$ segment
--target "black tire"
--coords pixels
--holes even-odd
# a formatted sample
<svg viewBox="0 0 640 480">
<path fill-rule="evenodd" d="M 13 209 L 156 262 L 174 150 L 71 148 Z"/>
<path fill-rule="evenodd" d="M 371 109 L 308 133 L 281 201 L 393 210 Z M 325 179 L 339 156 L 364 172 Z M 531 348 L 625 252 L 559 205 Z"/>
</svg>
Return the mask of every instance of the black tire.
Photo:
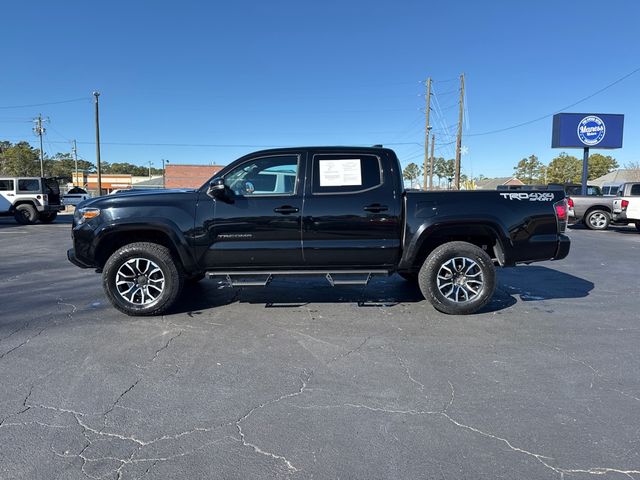
<svg viewBox="0 0 640 480">
<path fill-rule="evenodd" d="M 49 212 L 47 213 L 41 213 L 39 214 L 39 218 L 40 222 L 45 223 L 51 223 L 57 218 L 58 212 Z"/>
<path fill-rule="evenodd" d="M 609 212 L 602 210 L 592 210 L 585 216 L 584 221 L 584 225 L 588 228 L 592 230 L 606 230 L 611 222 L 611 215 Z"/>
<path fill-rule="evenodd" d="M 164 312 L 173 305 L 181 292 L 184 282 L 184 276 L 181 264 L 175 260 L 167 248 L 158 244 L 146 242 L 138 242 L 123 246 L 110 256 L 103 269 L 103 287 L 108 298 L 115 308 L 130 316 L 141 316 L 158 315 Z M 118 277 L 123 284 L 120 291 L 116 283 Z M 145 303 L 145 294 L 149 297 Z M 131 279 L 131 283 L 124 280 Z M 140 299 L 139 304 L 135 299 Z M 130 298 L 124 296 L 126 293 Z"/>
<path fill-rule="evenodd" d="M 635 226 L 638 231 L 640 231 L 640 222 L 635 222 Z"/>
<path fill-rule="evenodd" d="M 398 272 L 398 275 L 408 282 L 413 283 L 418 283 L 418 272 Z"/>
<path fill-rule="evenodd" d="M 445 243 L 434 249 L 424 262 L 419 273 L 419 285 L 422 293 L 438 311 L 448 314 L 463 315 L 474 313 L 483 307 L 493 296 L 496 285 L 496 276 L 495 267 L 490 257 L 484 250 L 470 243 L 459 241 Z M 448 276 L 447 269 L 451 272 L 451 291 L 447 284 Z"/>
<path fill-rule="evenodd" d="M 35 224 L 38 220 L 38 213 L 36 209 L 33 205 L 29 204 L 21 204 L 16 207 L 14 215 L 15 220 L 19 223 L 25 225 L 30 225 Z"/>
</svg>

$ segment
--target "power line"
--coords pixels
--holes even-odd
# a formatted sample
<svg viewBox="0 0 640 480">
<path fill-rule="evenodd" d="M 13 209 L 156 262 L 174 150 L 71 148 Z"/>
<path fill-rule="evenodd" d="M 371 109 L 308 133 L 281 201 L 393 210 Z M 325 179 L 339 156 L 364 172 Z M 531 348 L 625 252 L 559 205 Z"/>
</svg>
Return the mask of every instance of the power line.
<svg viewBox="0 0 640 480">
<path fill-rule="evenodd" d="M 13 109 L 26 108 L 42 106 L 70 103 L 88 100 L 88 97 L 81 97 L 79 98 L 66 100 L 53 102 L 48 102 L 33 104 L 18 105 L 6 106 L 0 106 L 0 109 Z"/>
<path fill-rule="evenodd" d="M 504 128 L 478 133 L 470 133 L 465 136 L 481 136 L 499 133 L 517 128 L 531 124 L 545 119 L 551 117 L 557 113 L 562 112 L 587 100 L 599 94 L 612 87 L 640 71 L 640 66 L 634 70 L 604 87 L 581 99 L 556 111 L 534 119 Z"/>
</svg>

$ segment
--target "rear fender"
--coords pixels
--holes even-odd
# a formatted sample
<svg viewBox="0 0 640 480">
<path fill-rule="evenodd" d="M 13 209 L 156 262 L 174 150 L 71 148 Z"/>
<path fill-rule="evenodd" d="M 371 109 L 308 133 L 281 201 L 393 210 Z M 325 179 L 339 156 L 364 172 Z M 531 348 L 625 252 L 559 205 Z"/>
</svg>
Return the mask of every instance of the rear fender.
<svg viewBox="0 0 640 480">
<path fill-rule="evenodd" d="M 444 220 L 436 223 L 423 222 L 414 232 L 407 232 L 408 243 L 405 243 L 405 248 L 398 267 L 399 270 L 412 270 L 423 260 L 422 256 L 425 256 L 424 248 L 430 241 L 434 241 L 433 248 L 447 241 L 471 239 L 489 236 L 494 241 L 496 245 L 487 245 L 487 252 L 496 258 L 499 264 L 503 266 L 511 263 L 508 254 L 510 242 L 509 238 L 500 225 L 494 222 L 466 220 L 461 223 L 459 219 L 448 221 Z"/>
</svg>

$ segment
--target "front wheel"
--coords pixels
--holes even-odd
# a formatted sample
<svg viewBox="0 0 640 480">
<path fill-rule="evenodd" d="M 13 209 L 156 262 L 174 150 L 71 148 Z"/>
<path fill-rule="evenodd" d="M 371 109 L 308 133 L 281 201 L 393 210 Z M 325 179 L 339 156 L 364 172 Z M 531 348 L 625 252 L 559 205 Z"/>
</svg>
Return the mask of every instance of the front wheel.
<svg viewBox="0 0 640 480">
<path fill-rule="evenodd" d="M 449 314 L 463 315 L 474 313 L 484 306 L 493 296 L 496 285 L 496 273 L 492 260 L 484 250 L 467 242 L 455 241 L 443 244 L 432 251 L 423 264 L 419 273 L 419 285 L 423 294 L 438 311 Z"/>
<path fill-rule="evenodd" d="M 41 213 L 39 214 L 39 218 L 40 222 L 45 223 L 52 223 L 57 217 L 58 213 L 56 212 L 51 212 L 47 213 Z"/>
<path fill-rule="evenodd" d="M 106 294 L 113 306 L 122 312 L 132 316 L 157 315 L 166 311 L 177 299 L 182 289 L 184 281 L 181 265 L 175 261 L 167 248 L 158 244 L 146 242 L 138 242 L 123 246 L 110 256 L 103 269 L 103 286 Z"/>
<path fill-rule="evenodd" d="M 604 230 L 608 227 L 611 220 L 611 215 L 607 212 L 603 210 L 593 210 L 586 216 L 584 222 L 586 227 L 592 230 Z"/>
</svg>

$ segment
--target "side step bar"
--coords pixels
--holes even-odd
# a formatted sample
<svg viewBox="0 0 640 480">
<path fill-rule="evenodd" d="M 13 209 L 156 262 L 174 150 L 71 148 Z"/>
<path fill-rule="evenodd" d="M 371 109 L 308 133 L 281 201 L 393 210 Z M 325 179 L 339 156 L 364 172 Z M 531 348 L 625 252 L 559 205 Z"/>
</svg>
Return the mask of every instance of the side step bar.
<svg viewBox="0 0 640 480">
<path fill-rule="evenodd" d="M 223 277 L 229 285 L 234 287 L 267 286 L 275 276 L 283 277 L 296 276 L 323 276 L 331 286 L 350 285 L 359 285 L 366 286 L 374 275 L 383 275 L 387 276 L 392 273 L 387 270 L 349 270 L 329 271 L 307 270 L 292 270 L 290 271 L 276 271 L 272 272 L 256 271 L 241 271 L 225 272 L 211 271 L 206 273 L 207 278 Z"/>
</svg>

